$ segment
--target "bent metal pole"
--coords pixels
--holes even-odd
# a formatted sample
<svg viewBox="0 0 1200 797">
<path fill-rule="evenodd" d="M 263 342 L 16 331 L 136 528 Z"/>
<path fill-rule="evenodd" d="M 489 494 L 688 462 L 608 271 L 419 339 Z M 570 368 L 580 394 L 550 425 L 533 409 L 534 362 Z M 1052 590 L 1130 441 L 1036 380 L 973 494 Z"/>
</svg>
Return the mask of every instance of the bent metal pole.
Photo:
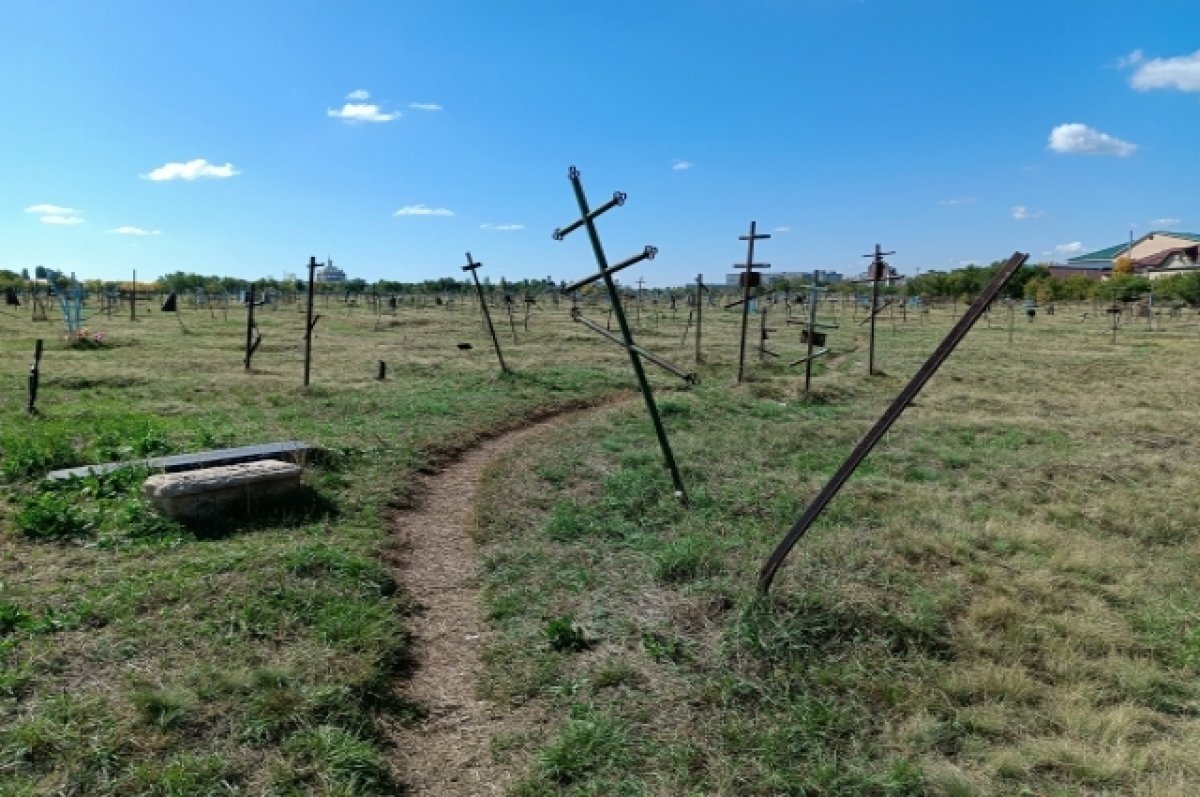
<svg viewBox="0 0 1200 797">
<path fill-rule="evenodd" d="M 777 571 L 793 547 L 805 533 L 862 462 L 965 336 L 997 295 L 1028 258 L 1028 254 L 1016 252 L 1008 260 L 965 313 L 874 425 L 861 440 L 771 554 L 761 569 L 758 579 L 758 589 L 764 593 L 768 592 Z"/>
</svg>

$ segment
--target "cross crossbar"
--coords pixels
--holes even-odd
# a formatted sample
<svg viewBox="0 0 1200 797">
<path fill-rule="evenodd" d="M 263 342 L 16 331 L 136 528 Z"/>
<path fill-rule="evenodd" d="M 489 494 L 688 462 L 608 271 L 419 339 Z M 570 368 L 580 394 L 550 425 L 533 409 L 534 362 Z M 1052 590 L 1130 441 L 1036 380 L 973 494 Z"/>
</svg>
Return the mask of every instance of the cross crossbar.
<svg viewBox="0 0 1200 797">
<path fill-rule="evenodd" d="M 698 377 L 694 372 L 690 372 L 655 354 L 635 344 L 628 345 L 616 335 L 612 334 L 597 323 L 585 317 L 577 308 L 573 308 L 571 315 L 572 319 L 582 324 L 606 339 L 627 350 L 635 353 L 654 364 L 680 378 L 689 384 L 698 384 Z"/>
<path fill-rule="evenodd" d="M 642 252 L 607 268 L 603 271 L 580 280 L 564 287 L 561 292 L 566 293 L 572 293 L 585 286 L 604 278 L 606 274 L 610 276 L 626 268 L 647 260 L 653 260 L 658 252 L 657 248 L 647 245 Z"/>
<path fill-rule="evenodd" d="M 553 239 L 561 242 L 567 235 L 588 223 L 614 207 L 623 206 L 628 196 L 622 192 L 615 192 L 611 200 L 589 212 L 584 216 L 565 227 L 556 229 L 552 234 Z"/>
</svg>

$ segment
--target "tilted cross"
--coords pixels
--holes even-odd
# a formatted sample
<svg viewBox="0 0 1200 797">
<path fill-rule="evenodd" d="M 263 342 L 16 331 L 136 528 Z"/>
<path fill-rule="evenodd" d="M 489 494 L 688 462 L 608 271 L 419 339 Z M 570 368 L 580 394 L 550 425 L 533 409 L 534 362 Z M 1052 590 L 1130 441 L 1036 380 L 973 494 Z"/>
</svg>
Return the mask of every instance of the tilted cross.
<svg viewBox="0 0 1200 797">
<path fill-rule="evenodd" d="M 658 252 L 653 246 L 646 246 L 642 252 L 614 265 L 609 265 L 595 225 L 595 219 L 612 208 L 623 205 L 627 195 L 617 191 L 610 200 L 595 209 L 590 209 L 580 178 L 580 171 L 571 165 L 568 173 L 581 215 L 567 226 L 556 229 L 553 233 L 553 238 L 560 241 L 580 227 L 586 227 L 598 269 L 597 273 L 564 287 L 562 291 L 569 294 L 602 279 L 609 295 L 611 311 L 617 320 L 621 337 L 607 336 L 627 351 L 675 489 L 675 495 L 683 503 L 687 503 L 687 494 L 646 375 L 642 363 L 643 356 L 661 366 L 665 361 L 650 354 L 636 345 L 625 314 L 613 274 L 645 260 L 653 259 Z M 599 326 L 587 322 L 577 308 L 573 308 L 572 317 L 600 333 Z"/>
</svg>

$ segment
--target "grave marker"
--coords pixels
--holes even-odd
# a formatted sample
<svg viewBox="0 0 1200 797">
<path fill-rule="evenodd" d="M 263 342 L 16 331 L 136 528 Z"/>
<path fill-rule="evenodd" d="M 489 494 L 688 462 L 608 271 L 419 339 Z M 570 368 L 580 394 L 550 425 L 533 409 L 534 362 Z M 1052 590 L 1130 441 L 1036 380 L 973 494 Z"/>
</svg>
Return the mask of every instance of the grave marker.
<svg viewBox="0 0 1200 797">
<path fill-rule="evenodd" d="M 769 239 L 771 234 L 756 234 L 756 221 L 751 220 L 749 232 L 746 236 L 739 236 L 739 240 L 747 241 L 747 258 L 744 265 L 735 264 L 734 268 L 742 268 L 745 272 L 740 276 L 743 289 L 742 308 L 742 316 L 737 377 L 735 381 L 739 384 L 743 381 L 746 340 L 751 289 L 759 285 L 761 281 L 761 275 L 754 270 L 769 268 L 770 264 L 753 262 L 755 241 Z"/>
<path fill-rule="evenodd" d="M 509 370 L 505 363 L 494 327 L 492 322 L 484 293 L 476 272 L 484 264 L 473 260 L 471 253 L 466 252 L 467 264 L 461 270 L 470 272 L 473 280 L 485 325 L 492 340 L 502 373 L 507 373 Z M 464 349 L 464 344 L 459 344 L 460 349 Z M 470 348 L 470 344 L 466 344 L 466 348 Z"/>
<path fill-rule="evenodd" d="M 244 367 L 248 372 L 251 368 L 251 358 L 261 343 L 262 336 L 255 322 L 255 283 L 250 283 L 247 299 L 247 321 L 245 341 Z"/>
<path fill-rule="evenodd" d="M 883 252 L 879 244 L 876 243 L 874 253 L 863 256 L 872 258 L 868 273 L 871 288 L 868 366 L 867 371 L 868 375 L 875 375 L 874 361 L 875 357 L 875 345 L 876 317 L 880 309 L 878 305 L 878 287 L 886 272 L 887 264 L 883 259 L 883 255 L 893 255 L 895 251 Z"/>
<path fill-rule="evenodd" d="M 775 575 L 788 554 L 850 477 L 966 335 L 988 306 L 1028 258 L 1027 254 L 1016 252 L 1009 259 L 953 328 L 874 425 L 859 442 L 781 541 L 763 565 L 758 578 L 758 589 L 764 593 L 768 592 Z"/>
<path fill-rule="evenodd" d="M 314 327 L 322 316 L 313 314 L 314 286 L 315 270 L 319 265 L 314 256 L 310 256 L 308 267 L 307 302 L 305 336 L 305 354 L 303 384 L 307 388 L 310 383 L 312 335 Z"/>
<path fill-rule="evenodd" d="M 644 260 L 652 259 L 658 252 L 654 247 L 646 246 L 643 252 L 609 267 L 595 224 L 595 219 L 612 208 L 623 205 L 627 194 L 615 192 L 613 198 L 594 210 L 590 209 L 581 183 L 579 170 L 572 166 L 567 172 L 582 216 L 566 226 L 554 231 L 553 238 L 560 241 L 576 229 L 586 227 L 598 269 L 597 273 L 563 289 L 568 293 L 599 280 L 603 280 L 609 296 L 612 314 L 616 317 L 621 335 L 619 343 L 627 352 L 655 431 L 667 467 L 673 481 L 676 497 L 686 505 L 688 497 L 641 361 L 646 352 L 637 347 L 624 312 L 613 276 L 617 272 Z M 598 325 L 590 327 L 598 331 Z M 583 318 L 580 313 L 575 320 Z"/>
<path fill-rule="evenodd" d="M 35 343 L 34 359 L 29 370 L 27 389 L 28 389 L 27 413 L 31 415 L 37 414 L 36 405 L 40 376 L 40 363 L 43 351 L 43 340 L 39 338 Z"/>
</svg>

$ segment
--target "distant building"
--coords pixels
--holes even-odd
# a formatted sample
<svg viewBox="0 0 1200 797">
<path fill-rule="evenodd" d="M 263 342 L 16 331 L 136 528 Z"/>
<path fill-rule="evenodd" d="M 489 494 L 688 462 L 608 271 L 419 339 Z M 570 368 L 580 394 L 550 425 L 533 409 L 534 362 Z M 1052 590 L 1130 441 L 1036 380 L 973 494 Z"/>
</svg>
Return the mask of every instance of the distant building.
<svg viewBox="0 0 1200 797">
<path fill-rule="evenodd" d="M 345 272 L 333 265 L 331 259 L 328 264 L 315 270 L 314 275 L 314 281 L 324 283 L 344 283 L 348 280 Z"/>
<path fill-rule="evenodd" d="M 1140 274 L 1152 280 L 1175 274 L 1200 270 L 1200 234 L 1153 231 L 1132 242 L 1120 244 L 1071 258 L 1066 265 L 1053 265 L 1049 267 L 1051 276 L 1059 278 L 1081 275 L 1093 280 L 1101 280 L 1110 277 L 1118 260 L 1128 257 L 1132 262 L 1134 273 Z"/>
</svg>

